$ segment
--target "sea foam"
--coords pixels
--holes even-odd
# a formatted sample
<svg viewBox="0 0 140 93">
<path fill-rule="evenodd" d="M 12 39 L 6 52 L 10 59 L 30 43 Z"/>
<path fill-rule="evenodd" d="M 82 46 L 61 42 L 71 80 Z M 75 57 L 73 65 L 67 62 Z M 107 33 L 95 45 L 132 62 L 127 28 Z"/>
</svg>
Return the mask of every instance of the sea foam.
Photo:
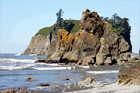
<svg viewBox="0 0 140 93">
<path fill-rule="evenodd" d="M 63 70 L 68 69 L 69 70 L 73 68 L 71 67 L 51 67 L 41 68 L 37 67 L 39 68 L 35 68 L 33 69 L 40 70 Z"/>
<path fill-rule="evenodd" d="M 103 71 L 87 71 L 87 73 L 98 74 L 111 73 L 118 73 L 120 71 L 116 70 L 107 70 Z"/>
<path fill-rule="evenodd" d="M 0 58 L 0 61 L 4 61 L 17 62 L 23 62 L 32 63 L 36 61 L 36 60 L 23 59 L 19 59 L 7 58 Z"/>
</svg>

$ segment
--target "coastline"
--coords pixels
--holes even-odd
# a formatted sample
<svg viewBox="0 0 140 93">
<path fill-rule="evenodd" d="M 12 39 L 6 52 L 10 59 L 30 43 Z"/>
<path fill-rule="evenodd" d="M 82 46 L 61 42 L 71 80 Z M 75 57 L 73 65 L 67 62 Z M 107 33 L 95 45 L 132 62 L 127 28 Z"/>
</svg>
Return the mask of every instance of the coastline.
<svg viewBox="0 0 140 93">
<path fill-rule="evenodd" d="M 131 86 L 126 85 L 122 86 L 124 85 L 118 85 L 117 81 L 116 83 L 113 83 L 102 86 L 92 88 L 88 89 L 79 90 L 75 91 L 63 92 L 61 93 L 139 93 L 140 91 L 140 86 L 136 85 L 129 85 Z"/>
<path fill-rule="evenodd" d="M 18 93 L 16 92 L 21 93 L 139 93 L 140 91 L 140 86 L 138 85 L 118 85 L 118 84 L 116 81 L 115 83 L 105 84 L 101 84 L 100 86 L 87 88 L 74 89 L 72 90 L 73 89 L 69 90 L 54 91 L 52 90 L 53 91 L 41 90 L 27 90 L 27 88 L 21 88 L 6 90 L 4 91 L 0 91 L 0 93 Z"/>
</svg>

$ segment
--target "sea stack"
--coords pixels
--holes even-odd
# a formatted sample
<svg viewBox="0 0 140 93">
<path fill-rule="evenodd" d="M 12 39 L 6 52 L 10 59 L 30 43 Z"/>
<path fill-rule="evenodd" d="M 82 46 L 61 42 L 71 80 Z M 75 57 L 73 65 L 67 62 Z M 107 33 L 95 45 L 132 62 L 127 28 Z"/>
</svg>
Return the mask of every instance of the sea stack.
<svg viewBox="0 0 140 93">
<path fill-rule="evenodd" d="M 120 65 L 127 61 L 130 57 L 131 51 L 131 47 L 128 43 L 122 36 L 118 36 L 115 32 L 112 27 L 108 22 L 101 20 L 97 12 L 89 12 L 91 11 L 87 9 L 82 13 L 82 17 L 80 21 L 80 29 L 78 32 L 72 33 L 69 32 L 64 29 L 59 29 L 58 32 L 56 40 L 53 40 L 48 46 L 48 50 L 46 62 L 69 63 L 75 63 L 81 65 L 94 65 L 92 64 L 101 65 L 111 65 L 116 64 Z"/>
</svg>

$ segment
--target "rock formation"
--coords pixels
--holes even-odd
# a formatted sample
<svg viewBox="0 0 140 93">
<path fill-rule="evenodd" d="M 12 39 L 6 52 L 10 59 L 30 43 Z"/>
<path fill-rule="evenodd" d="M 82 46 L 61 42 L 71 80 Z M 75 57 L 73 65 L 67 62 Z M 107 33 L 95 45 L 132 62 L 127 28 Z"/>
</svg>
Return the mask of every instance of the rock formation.
<svg viewBox="0 0 140 93">
<path fill-rule="evenodd" d="M 111 25 L 105 21 L 102 21 L 97 13 L 98 12 L 90 12 L 87 8 L 83 13 L 82 17 L 80 21 L 80 29 L 78 32 L 74 33 L 70 33 L 67 31 L 63 29 L 59 29 L 57 36 L 57 39 L 52 41 L 50 45 L 48 46 L 48 50 L 46 62 L 53 62 L 72 63 L 76 63 L 80 65 L 91 65 L 95 64 L 100 65 L 104 65 L 121 64 L 126 61 L 130 58 L 131 50 L 131 48 L 127 42 L 122 36 L 118 36 L 113 30 Z"/>
<path fill-rule="evenodd" d="M 33 36 L 31 41 L 28 47 L 23 54 L 26 55 L 32 54 L 45 55 L 47 52 L 47 48 L 50 43 L 51 40 L 52 42 L 55 38 L 55 36 L 52 36 L 52 38 L 50 41 L 50 35 L 46 36 L 40 35 L 35 35 L 37 36 Z"/>
<path fill-rule="evenodd" d="M 131 84 L 140 85 L 140 64 L 135 64 L 137 65 L 134 65 L 130 67 L 121 67 L 120 72 L 119 70 L 118 82 L 119 84 L 126 85 L 126 84 L 129 85 Z"/>
</svg>

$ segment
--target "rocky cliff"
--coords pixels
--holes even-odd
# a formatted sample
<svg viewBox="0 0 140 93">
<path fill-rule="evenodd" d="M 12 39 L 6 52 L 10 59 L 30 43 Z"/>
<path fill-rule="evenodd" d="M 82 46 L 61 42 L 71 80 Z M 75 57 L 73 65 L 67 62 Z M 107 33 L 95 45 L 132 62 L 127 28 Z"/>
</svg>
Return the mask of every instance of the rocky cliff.
<svg viewBox="0 0 140 93">
<path fill-rule="evenodd" d="M 105 21 L 102 21 L 97 13 L 98 12 L 90 12 L 87 8 L 83 13 L 82 17 L 80 21 L 80 29 L 79 31 L 75 33 L 71 33 L 63 29 L 59 29 L 57 36 L 57 39 L 51 42 L 51 43 L 48 47 L 48 52 L 46 61 L 49 62 L 54 62 L 71 63 L 75 63 L 81 65 L 88 65 L 92 64 L 103 65 L 121 64 L 126 61 L 130 58 L 131 50 L 131 48 L 127 42 L 122 36 L 118 36 L 113 30 L 111 25 Z"/>
<path fill-rule="evenodd" d="M 39 30 L 38 33 L 35 34 L 35 36 L 33 36 L 28 47 L 24 52 L 23 54 L 25 55 L 34 54 L 42 55 L 46 55 L 47 51 L 47 48 L 50 43 L 50 41 L 54 41 L 52 40 L 56 39 L 56 36 L 59 28 L 60 30 L 61 28 L 65 29 L 70 32 L 77 32 L 79 29 L 79 21 L 77 20 L 63 20 L 63 22 L 59 23 L 55 23 L 55 24 L 49 27 L 46 27 Z"/>
<path fill-rule="evenodd" d="M 45 55 L 47 54 L 48 49 L 47 49 L 49 44 L 51 44 L 49 43 L 55 39 L 55 36 L 52 36 L 50 39 L 50 35 L 46 36 L 42 35 L 35 35 L 37 36 L 33 36 L 30 43 L 28 47 L 23 54 L 27 55 L 32 54 Z"/>
</svg>

